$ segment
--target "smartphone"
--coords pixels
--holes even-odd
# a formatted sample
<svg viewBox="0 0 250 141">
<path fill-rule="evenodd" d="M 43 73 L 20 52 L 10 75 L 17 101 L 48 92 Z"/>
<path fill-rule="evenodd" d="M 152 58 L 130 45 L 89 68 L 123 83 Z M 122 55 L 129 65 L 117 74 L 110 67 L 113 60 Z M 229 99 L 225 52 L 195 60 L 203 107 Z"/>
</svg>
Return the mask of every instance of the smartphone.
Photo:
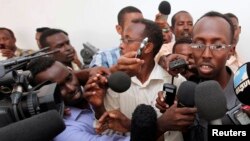
<svg viewBox="0 0 250 141">
<path fill-rule="evenodd" d="M 175 85 L 167 83 L 164 83 L 163 86 L 163 90 L 164 100 L 169 106 L 173 105 L 175 99 L 176 93 L 176 89 L 177 87 Z"/>
<path fill-rule="evenodd" d="M 140 45 L 140 47 L 138 48 L 136 57 L 140 56 L 142 53 L 143 48 L 144 48 L 148 41 L 148 38 L 146 38 L 148 37 L 144 38 Z"/>
</svg>

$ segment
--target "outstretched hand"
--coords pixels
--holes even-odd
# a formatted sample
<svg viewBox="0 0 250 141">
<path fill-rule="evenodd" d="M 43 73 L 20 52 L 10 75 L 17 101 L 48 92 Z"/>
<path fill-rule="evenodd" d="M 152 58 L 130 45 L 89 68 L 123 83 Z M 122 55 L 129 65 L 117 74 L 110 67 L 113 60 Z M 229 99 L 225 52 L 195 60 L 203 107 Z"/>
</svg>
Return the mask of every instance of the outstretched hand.
<svg viewBox="0 0 250 141">
<path fill-rule="evenodd" d="M 101 133 L 107 129 L 111 129 L 120 132 L 125 133 L 129 131 L 130 129 L 130 119 L 129 119 L 122 113 L 118 110 L 114 110 L 112 111 L 108 111 L 103 114 L 100 118 L 96 127 L 96 132 L 100 134 Z"/>
</svg>

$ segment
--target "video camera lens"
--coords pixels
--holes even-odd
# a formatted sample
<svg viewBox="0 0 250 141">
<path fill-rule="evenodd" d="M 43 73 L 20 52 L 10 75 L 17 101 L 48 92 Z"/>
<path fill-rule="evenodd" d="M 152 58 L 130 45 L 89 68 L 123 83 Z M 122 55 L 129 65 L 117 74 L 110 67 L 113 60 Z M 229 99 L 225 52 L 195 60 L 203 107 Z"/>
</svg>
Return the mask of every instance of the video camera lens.
<svg viewBox="0 0 250 141">
<path fill-rule="evenodd" d="M 2 127 L 11 123 L 14 122 L 27 118 L 40 113 L 45 112 L 49 110 L 56 109 L 61 115 L 62 117 L 64 108 L 64 103 L 61 97 L 59 89 L 56 83 L 51 83 L 53 84 L 46 85 L 42 87 L 38 90 L 24 93 L 12 93 L 11 96 L 0 101 L 0 127 Z M 13 101 L 17 101 L 18 102 L 13 102 Z"/>
</svg>

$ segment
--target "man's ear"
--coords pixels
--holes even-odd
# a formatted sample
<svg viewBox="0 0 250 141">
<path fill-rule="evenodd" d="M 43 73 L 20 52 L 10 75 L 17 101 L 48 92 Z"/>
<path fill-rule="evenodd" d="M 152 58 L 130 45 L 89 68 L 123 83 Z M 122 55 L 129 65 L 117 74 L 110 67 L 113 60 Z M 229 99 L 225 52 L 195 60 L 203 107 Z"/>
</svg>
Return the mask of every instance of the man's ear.
<svg viewBox="0 0 250 141">
<path fill-rule="evenodd" d="M 229 51 L 227 60 L 228 59 L 229 60 L 231 56 L 235 55 L 235 44 L 234 44 L 230 47 Z"/>
<path fill-rule="evenodd" d="M 120 25 L 116 25 L 116 30 L 119 35 L 123 34 L 122 33 L 122 27 Z"/>
<path fill-rule="evenodd" d="M 149 54 L 149 53 L 153 52 L 154 47 L 153 44 L 154 43 L 149 42 L 147 43 L 146 44 L 144 48 L 144 52 L 145 54 Z"/>
</svg>

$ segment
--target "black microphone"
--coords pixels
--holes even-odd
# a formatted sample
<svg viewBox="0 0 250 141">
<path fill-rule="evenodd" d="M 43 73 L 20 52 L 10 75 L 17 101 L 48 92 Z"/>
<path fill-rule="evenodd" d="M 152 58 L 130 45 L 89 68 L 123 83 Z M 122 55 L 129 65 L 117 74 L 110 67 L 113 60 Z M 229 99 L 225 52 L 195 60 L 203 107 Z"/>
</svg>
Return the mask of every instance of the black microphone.
<svg viewBox="0 0 250 141">
<path fill-rule="evenodd" d="M 4 127 L 0 128 L 0 135 L 1 141 L 47 141 L 51 140 L 55 137 L 65 129 L 65 125 L 62 119 L 56 110 L 52 110 L 45 112 L 31 117 L 15 123 L 13 123 Z"/>
<path fill-rule="evenodd" d="M 161 14 L 165 15 L 169 15 L 171 12 L 171 7 L 170 3 L 166 1 L 162 1 L 159 5 L 158 9 Z"/>
<path fill-rule="evenodd" d="M 217 81 L 212 80 L 208 80 L 198 84 L 195 90 L 195 104 L 197 108 L 199 116 L 204 119 L 210 122 L 210 124 L 215 125 L 221 125 L 222 123 L 220 118 L 221 118 L 225 115 L 227 111 L 227 107 L 226 106 L 227 104 L 225 96 L 223 91 L 221 87 Z"/>
<path fill-rule="evenodd" d="M 38 58 L 42 56 L 53 54 L 59 52 L 59 50 L 55 49 L 57 50 L 55 50 L 41 54 L 39 54 L 31 56 L 23 56 L 15 58 L 11 58 L 3 61 L 0 61 L 0 78 L 6 74 L 6 72 L 5 68 L 13 65 L 18 65 L 16 64 L 27 62 L 33 59 Z M 38 52 L 40 52 L 39 50 Z M 34 52 L 33 54 L 35 54 Z"/>
<path fill-rule="evenodd" d="M 248 62 L 244 64 L 240 67 L 238 69 L 235 73 L 233 81 L 234 81 L 234 90 L 237 97 L 239 101 L 243 103 L 243 104 L 250 105 L 250 82 L 249 78 L 250 72 L 250 62 Z"/>
<path fill-rule="evenodd" d="M 193 107 L 195 104 L 194 97 L 195 93 L 195 89 L 197 85 L 197 84 L 191 81 L 185 81 L 181 83 L 178 89 L 177 93 L 178 107 Z"/>
<path fill-rule="evenodd" d="M 157 132 L 157 116 L 156 112 L 152 106 L 143 104 L 141 104 L 137 106 L 132 115 L 131 126 L 131 141 L 155 141 L 157 138 L 156 134 Z"/>
<path fill-rule="evenodd" d="M 131 83 L 131 79 L 130 78 L 126 73 L 119 71 L 116 72 L 111 74 L 108 78 L 108 86 L 114 91 L 120 93 L 127 91 L 130 87 Z"/>
</svg>

